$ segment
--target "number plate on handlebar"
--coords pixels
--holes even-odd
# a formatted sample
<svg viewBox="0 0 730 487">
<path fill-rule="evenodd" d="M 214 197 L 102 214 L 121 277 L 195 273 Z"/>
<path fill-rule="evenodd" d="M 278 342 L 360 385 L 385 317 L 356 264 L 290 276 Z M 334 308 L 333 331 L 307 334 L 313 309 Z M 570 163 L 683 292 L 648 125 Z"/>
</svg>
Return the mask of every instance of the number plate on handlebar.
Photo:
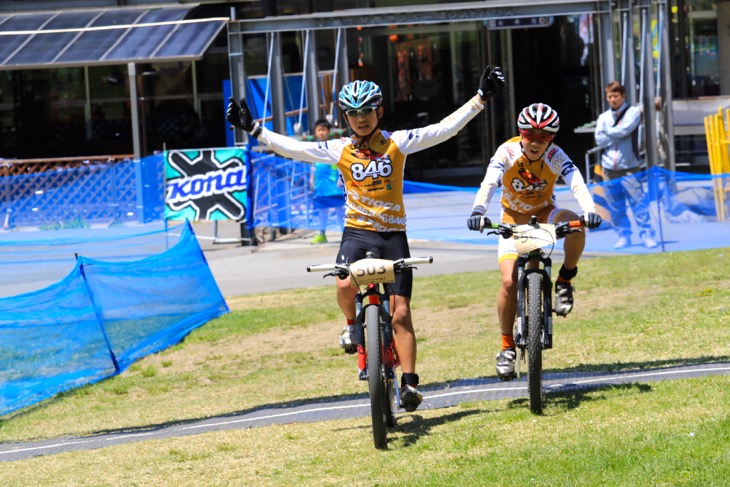
<svg viewBox="0 0 730 487">
<path fill-rule="evenodd" d="M 354 287 L 361 285 L 372 283 L 391 283 L 395 282 L 395 274 L 393 261 L 382 259 L 367 258 L 356 261 L 349 266 L 351 278 L 351 286 Z"/>
<path fill-rule="evenodd" d="M 557 241 L 555 229 L 555 225 L 549 224 L 541 224 L 537 229 L 531 225 L 526 224 L 524 225 L 519 225 L 515 227 L 513 237 L 515 241 L 515 246 L 518 252 L 522 254 L 547 246 L 554 245 Z"/>
</svg>

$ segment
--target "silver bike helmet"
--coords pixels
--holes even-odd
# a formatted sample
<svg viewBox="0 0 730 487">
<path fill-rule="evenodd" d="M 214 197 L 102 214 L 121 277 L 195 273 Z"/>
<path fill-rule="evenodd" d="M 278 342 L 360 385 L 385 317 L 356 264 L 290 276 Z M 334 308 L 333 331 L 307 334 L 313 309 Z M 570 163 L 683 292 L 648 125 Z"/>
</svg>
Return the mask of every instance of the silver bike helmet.
<svg viewBox="0 0 730 487">
<path fill-rule="evenodd" d="M 551 133 L 558 133 L 560 126 L 560 120 L 557 112 L 548 105 L 543 103 L 534 103 L 529 106 L 524 108 L 520 113 L 517 120 L 517 124 L 518 128 L 524 130 L 541 129 Z"/>
<path fill-rule="evenodd" d="M 341 90 L 338 99 L 340 109 L 344 112 L 353 109 L 360 109 L 366 107 L 370 107 L 377 108 L 381 104 L 383 96 L 380 87 L 376 84 L 370 81 L 364 81 L 358 80 L 345 85 Z"/>
</svg>

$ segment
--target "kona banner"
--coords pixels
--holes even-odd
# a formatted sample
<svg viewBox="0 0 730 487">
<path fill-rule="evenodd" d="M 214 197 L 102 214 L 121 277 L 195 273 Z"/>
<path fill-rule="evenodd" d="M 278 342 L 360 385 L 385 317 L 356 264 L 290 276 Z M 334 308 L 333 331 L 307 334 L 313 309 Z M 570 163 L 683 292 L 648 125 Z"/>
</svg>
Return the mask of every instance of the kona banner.
<svg viewBox="0 0 730 487">
<path fill-rule="evenodd" d="M 248 185 L 248 173 L 244 150 L 240 148 L 226 148 L 222 149 L 180 150 L 165 152 L 165 219 L 170 220 L 229 220 L 244 221 L 247 211 Z"/>
</svg>

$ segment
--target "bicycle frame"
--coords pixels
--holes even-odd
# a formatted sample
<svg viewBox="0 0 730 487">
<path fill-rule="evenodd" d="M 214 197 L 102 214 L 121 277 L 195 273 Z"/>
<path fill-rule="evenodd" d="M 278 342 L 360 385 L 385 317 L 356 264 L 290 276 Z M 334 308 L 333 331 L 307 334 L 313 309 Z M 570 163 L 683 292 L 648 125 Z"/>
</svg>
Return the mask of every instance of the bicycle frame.
<svg viewBox="0 0 730 487">
<path fill-rule="evenodd" d="M 364 291 L 360 290 L 355 296 L 356 312 L 356 319 L 355 323 L 357 340 L 358 367 L 360 371 L 359 380 L 368 380 L 367 361 L 367 351 L 365 347 L 365 317 L 368 306 L 373 306 L 377 307 L 383 335 L 383 361 L 390 378 L 394 378 L 394 369 L 398 366 L 397 355 L 393 339 L 393 333 L 391 321 L 389 296 L 384 293 L 379 284 L 369 283 Z"/>
</svg>

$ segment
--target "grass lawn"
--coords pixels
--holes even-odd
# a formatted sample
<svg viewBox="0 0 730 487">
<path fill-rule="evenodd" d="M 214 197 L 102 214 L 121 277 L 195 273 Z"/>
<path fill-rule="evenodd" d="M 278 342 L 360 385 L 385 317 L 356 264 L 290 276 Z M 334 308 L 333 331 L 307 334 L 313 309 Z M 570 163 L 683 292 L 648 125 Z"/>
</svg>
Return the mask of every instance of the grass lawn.
<svg viewBox="0 0 730 487">
<path fill-rule="evenodd" d="M 548 394 L 544 415 L 531 415 L 526 399 L 464 402 L 455 407 L 402 414 L 386 452 L 373 449 L 369 417 L 208 433 L 0 463 L 0 477 L 4 486 L 119 485 L 473 485 L 730 486 L 730 376 L 720 375 Z M 0 441 L 9 442 L 142 430 L 267 407 L 366 393 L 367 384 L 357 380 L 355 358 L 343 354 L 336 344 L 342 321 L 332 286 L 230 298 L 232 312 L 194 331 L 179 345 L 139 361 L 122 375 L 59 396 L 0 419 Z M 555 319 L 554 348 L 544 353 L 545 372 L 630 371 L 657 367 L 730 361 L 730 248 L 699 251 L 583 259 L 576 280 L 576 308 L 567 319 Z M 494 357 L 500 347 L 495 305 L 500 275 L 495 271 L 415 278 L 413 308 L 419 351 L 418 369 L 423 386 L 465 378 L 494 377 Z"/>
</svg>

